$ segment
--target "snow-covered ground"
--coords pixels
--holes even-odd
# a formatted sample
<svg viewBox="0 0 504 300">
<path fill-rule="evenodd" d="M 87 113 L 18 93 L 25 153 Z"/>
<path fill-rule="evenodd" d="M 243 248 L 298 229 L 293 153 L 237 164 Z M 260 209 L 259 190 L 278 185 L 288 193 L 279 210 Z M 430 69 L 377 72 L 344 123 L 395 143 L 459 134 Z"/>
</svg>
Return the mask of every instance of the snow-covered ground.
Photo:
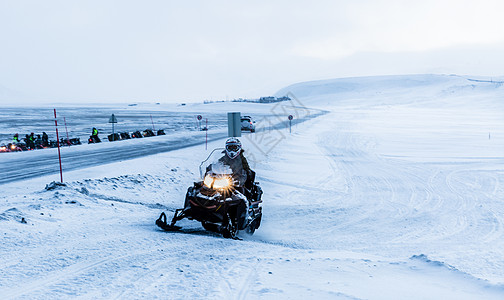
<svg viewBox="0 0 504 300">
<path fill-rule="evenodd" d="M 498 82 L 473 81 L 457 76 L 416 75 L 341 79 L 297 84 L 279 91 L 278 95 L 290 94 L 294 99 L 290 106 L 225 103 L 183 106 L 186 111 L 235 111 L 241 104 L 257 114 L 278 116 L 280 122 L 287 113 L 308 121 L 293 124 L 292 134 L 287 127 L 271 127 L 269 118 L 257 123 L 267 129 L 241 137 L 264 192 L 264 221 L 254 236 L 241 235 L 242 241 L 229 240 L 203 230 L 200 224 L 185 219 L 179 223 L 185 228 L 180 232 L 162 232 L 153 223 L 162 211 L 172 211 L 182 205 L 186 189 L 198 178 L 198 166 L 211 149 L 222 146 L 225 139 L 213 140 L 206 151 L 204 144 L 95 167 L 77 169 L 65 173 L 65 186 L 47 185 L 60 177 L 56 174 L 0 185 L 0 299 L 43 299 L 66 298 L 101 299 L 178 299 L 182 298 L 239 299 L 504 299 L 504 87 Z M 310 119 L 313 112 L 304 107 L 316 108 L 329 112 Z"/>
</svg>

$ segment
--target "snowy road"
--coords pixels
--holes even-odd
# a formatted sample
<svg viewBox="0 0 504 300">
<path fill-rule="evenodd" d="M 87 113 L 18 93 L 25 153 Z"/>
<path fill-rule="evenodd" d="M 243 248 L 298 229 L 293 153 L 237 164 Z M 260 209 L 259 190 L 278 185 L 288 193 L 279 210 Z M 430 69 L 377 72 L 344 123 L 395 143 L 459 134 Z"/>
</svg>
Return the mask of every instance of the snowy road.
<svg viewBox="0 0 504 300">
<path fill-rule="evenodd" d="M 65 172 L 74 170 L 147 156 L 189 147 L 206 143 L 204 134 L 187 132 L 183 136 L 179 134 L 175 134 L 168 136 L 163 136 L 110 143 L 75 146 L 62 148 L 62 164 Z M 0 184 L 27 179 L 38 177 L 59 172 L 59 165 L 57 149 L 45 149 L 30 153 L 9 153 L 3 155 L 2 166 L 4 169 L 0 176 Z M 211 141 L 226 137 L 226 133 L 220 129 L 220 131 L 209 133 L 208 140 Z"/>
<path fill-rule="evenodd" d="M 43 299 L 66 298 L 99 299 L 279 299 L 504 299 L 504 152 L 504 125 L 501 89 L 484 85 L 465 89 L 462 81 L 444 77 L 426 76 L 397 78 L 376 83 L 369 79 L 353 79 L 373 92 L 353 86 L 357 91 L 343 96 L 339 93 L 341 82 L 327 83 L 322 94 L 313 83 L 300 86 L 309 95 L 301 98 L 307 106 L 318 106 L 331 112 L 299 124 L 291 134 L 276 134 L 276 143 L 263 139 L 264 146 L 273 145 L 267 153 L 257 153 L 257 139 L 241 138 L 264 190 L 264 221 L 254 236 L 241 235 L 242 241 L 227 240 L 206 231 L 197 222 L 186 220 L 180 222 L 184 229 L 180 232 L 162 232 L 153 223 L 161 211 L 172 211 L 181 206 L 186 189 L 198 176 L 197 166 L 207 154 L 200 145 L 111 164 L 106 168 L 99 166 L 68 172 L 67 186 L 45 191 L 44 186 L 55 178 L 46 176 L 1 185 L 0 220 L 3 235 L 0 247 L 0 295 L 2 299 Z M 223 145 L 223 138 L 209 144 L 209 150 Z M 453 95 L 444 92 L 451 87 L 459 91 Z M 326 92 L 335 85 L 333 94 Z"/>
<path fill-rule="evenodd" d="M 192 131 L 170 132 L 165 136 L 129 140 L 110 143 L 106 142 L 99 144 L 83 145 L 61 148 L 63 172 L 121 161 L 157 154 L 204 144 L 208 141 L 213 141 L 227 137 L 227 129 L 218 129 L 208 131 L 208 135 L 204 132 Z M 5 153 L 0 156 L 0 162 L 3 170 L 0 174 L 0 184 L 38 177 L 59 172 L 59 165 L 57 149 L 45 149 L 32 152 L 12 153 Z M 278 121 L 276 116 L 264 115 L 261 120 L 272 120 L 257 124 L 257 134 L 260 135 L 262 131 L 278 130 L 285 127 L 284 123 Z M 294 126 L 310 119 L 315 118 L 326 113 L 322 110 L 313 110 L 302 108 L 310 113 L 294 121 Z M 244 132 L 243 136 L 251 133 Z"/>
</svg>

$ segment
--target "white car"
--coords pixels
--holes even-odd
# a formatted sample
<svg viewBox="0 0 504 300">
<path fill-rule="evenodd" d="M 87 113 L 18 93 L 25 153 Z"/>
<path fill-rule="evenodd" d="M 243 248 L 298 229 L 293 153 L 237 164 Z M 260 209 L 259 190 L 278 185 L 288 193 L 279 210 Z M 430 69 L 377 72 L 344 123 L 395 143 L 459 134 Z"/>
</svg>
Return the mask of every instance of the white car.
<svg viewBox="0 0 504 300">
<path fill-rule="evenodd" d="M 242 116 L 241 119 L 241 129 L 242 131 L 246 131 L 255 132 L 255 121 L 249 116 Z"/>
</svg>

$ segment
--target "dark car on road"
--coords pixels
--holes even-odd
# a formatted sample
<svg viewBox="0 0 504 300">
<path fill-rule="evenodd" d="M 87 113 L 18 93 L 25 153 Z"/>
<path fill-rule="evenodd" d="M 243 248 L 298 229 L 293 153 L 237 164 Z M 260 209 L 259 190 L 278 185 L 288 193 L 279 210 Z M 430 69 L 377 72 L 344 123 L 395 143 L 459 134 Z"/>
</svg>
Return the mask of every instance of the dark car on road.
<svg viewBox="0 0 504 300">
<path fill-rule="evenodd" d="M 251 116 L 242 116 L 241 119 L 241 129 L 242 131 L 246 131 L 255 132 L 255 121 L 253 120 Z"/>
</svg>

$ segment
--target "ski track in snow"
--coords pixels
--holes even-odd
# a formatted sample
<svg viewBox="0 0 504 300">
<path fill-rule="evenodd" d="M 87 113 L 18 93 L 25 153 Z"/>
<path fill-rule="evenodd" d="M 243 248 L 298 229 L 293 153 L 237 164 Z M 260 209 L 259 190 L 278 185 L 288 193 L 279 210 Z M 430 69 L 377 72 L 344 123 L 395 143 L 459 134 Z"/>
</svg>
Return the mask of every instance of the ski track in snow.
<svg viewBox="0 0 504 300">
<path fill-rule="evenodd" d="M 317 85 L 312 83 L 299 96 L 304 104 L 330 111 L 310 115 L 289 134 L 285 128 L 265 128 L 265 133 L 282 129 L 281 141 L 263 157 L 256 157 L 255 168 L 264 193 L 264 222 L 253 237 L 240 233 L 242 241 L 227 240 L 204 229 L 196 222 L 183 219 L 181 232 L 163 232 L 153 224 L 161 211 L 172 212 L 182 204 L 186 189 L 195 180 L 199 163 L 206 155 L 199 146 L 113 164 L 106 170 L 96 167 L 70 173 L 67 185 L 44 190 L 43 185 L 51 181 L 46 177 L 1 185 L 0 222 L 3 241 L 0 245 L 0 295 L 2 299 L 200 299 L 269 299 L 286 298 L 305 299 L 502 299 L 504 295 L 503 230 L 504 202 L 503 138 L 495 134 L 494 140 L 477 140 L 488 126 L 503 131 L 502 106 L 491 101 L 500 89 L 491 90 L 485 82 L 471 84 L 481 88 L 466 89 L 461 78 L 428 76 L 405 78 L 407 88 L 400 87 L 401 79 L 396 79 L 387 89 L 373 83 L 374 79 L 359 79 L 373 88 L 350 92 L 329 94 L 331 83 L 324 86 L 324 93 L 316 95 Z M 245 136 L 242 140 L 249 154 L 260 141 Z M 480 110 L 488 124 L 481 123 L 477 114 L 460 119 L 467 111 Z M 475 94 L 494 109 L 482 109 L 471 100 Z M 224 140 L 217 138 L 208 149 L 221 146 Z M 93 159 L 95 153 L 82 153 L 84 159 Z M 123 154 L 107 152 L 113 160 Z"/>
</svg>

